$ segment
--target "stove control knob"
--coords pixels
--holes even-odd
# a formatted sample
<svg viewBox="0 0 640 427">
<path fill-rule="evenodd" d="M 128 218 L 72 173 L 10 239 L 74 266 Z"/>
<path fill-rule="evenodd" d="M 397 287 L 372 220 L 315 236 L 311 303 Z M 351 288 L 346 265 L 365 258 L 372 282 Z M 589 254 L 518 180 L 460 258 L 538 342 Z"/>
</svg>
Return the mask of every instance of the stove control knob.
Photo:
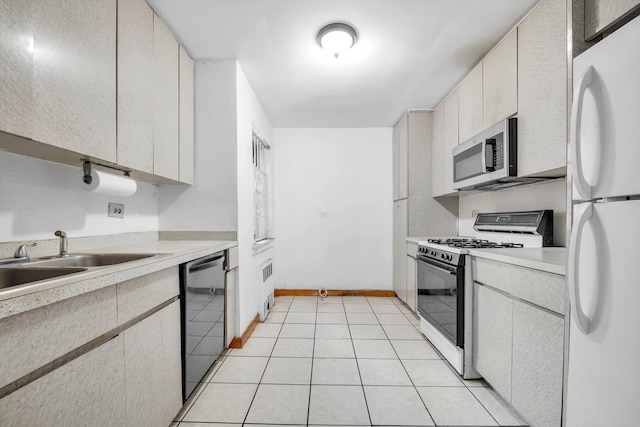
<svg viewBox="0 0 640 427">
<path fill-rule="evenodd" d="M 431 252 L 431 256 L 435 256 L 436 254 L 436 253 L 433 249 Z"/>
<path fill-rule="evenodd" d="M 441 258 L 444 259 L 448 258 L 447 257 L 446 254 L 442 253 L 444 254 L 441 254 Z"/>
<path fill-rule="evenodd" d="M 450 261 L 452 260 L 452 255 L 450 254 L 448 254 L 446 258 L 449 262 Z"/>
</svg>

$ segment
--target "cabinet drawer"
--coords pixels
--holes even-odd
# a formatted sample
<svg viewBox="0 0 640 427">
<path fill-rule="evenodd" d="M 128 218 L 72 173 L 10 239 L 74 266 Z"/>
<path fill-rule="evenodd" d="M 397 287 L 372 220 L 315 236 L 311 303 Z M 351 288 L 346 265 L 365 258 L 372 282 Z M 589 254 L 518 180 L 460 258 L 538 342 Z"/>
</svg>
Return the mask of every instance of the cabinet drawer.
<svg viewBox="0 0 640 427">
<path fill-rule="evenodd" d="M 472 257 L 473 280 L 501 290 L 515 297 L 553 311 L 564 316 L 565 296 L 565 277 L 560 275 L 545 272 L 486 259 L 476 257 Z"/>
<path fill-rule="evenodd" d="M 159 305 L 180 293 L 179 286 L 179 271 L 177 266 L 117 284 L 118 322 L 120 324 L 124 323 L 149 310 Z"/>
</svg>

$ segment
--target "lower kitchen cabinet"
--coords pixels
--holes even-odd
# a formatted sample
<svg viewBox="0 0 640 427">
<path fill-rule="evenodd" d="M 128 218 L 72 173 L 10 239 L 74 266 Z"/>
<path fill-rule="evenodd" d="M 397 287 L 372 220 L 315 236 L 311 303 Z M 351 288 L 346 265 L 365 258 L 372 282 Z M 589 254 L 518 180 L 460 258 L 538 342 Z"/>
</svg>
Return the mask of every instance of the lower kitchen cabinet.
<svg viewBox="0 0 640 427">
<path fill-rule="evenodd" d="M 124 337 L 118 336 L 104 344 L 12 393 L 0 400 L 0 426 L 126 426 L 125 385 L 124 359 L 125 355 Z M 162 395 L 156 390 L 153 395 Z M 163 425 L 169 425 L 169 420 Z"/>
<path fill-rule="evenodd" d="M 405 302 L 411 310 L 416 311 L 416 307 L 417 293 L 416 261 L 414 257 L 410 255 L 407 255 L 406 260 L 406 297 Z"/>
<path fill-rule="evenodd" d="M 564 277 L 556 274 L 473 257 L 474 291 L 474 366 L 490 385 L 533 427 L 557 427 L 561 426 L 564 359 Z"/>
<path fill-rule="evenodd" d="M 125 374 L 126 420 L 128 426 L 152 426 L 169 425 L 182 405 L 180 304 L 178 300 L 174 302 L 124 332 L 125 358 L 124 356 Z"/>
<path fill-rule="evenodd" d="M 407 199 L 394 201 L 393 220 L 393 289 L 402 301 L 406 301 L 406 241 L 408 230 L 408 203 Z"/>
<path fill-rule="evenodd" d="M 500 395 L 507 401 L 511 400 L 512 377 L 511 373 L 512 359 L 512 340 L 513 336 L 512 321 L 512 300 L 500 293 L 484 286 L 474 285 L 475 300 L 474 315 L 475 331 L 474 335 L 475 347 L 473 361 L 475 367 Z"/>
<path fill-rule="evenodd" d="M 236 311 L 237 285 L 238 269 L 237 267 L 226 272 L 225 277 L 226 284 L 225 285 L 225 348 L 228 348 L 236 334 Z"/>
<path fill-rule="evenodd" d="M 547 312 L 525 303 L 513 301 L 513 352 L 512 375 L 512 396 L 511 403 L 526 420 L 533 426 L 561 426 L 563 374 L 563 355 L 564 321 L 561 316 Z"/>
</svg>

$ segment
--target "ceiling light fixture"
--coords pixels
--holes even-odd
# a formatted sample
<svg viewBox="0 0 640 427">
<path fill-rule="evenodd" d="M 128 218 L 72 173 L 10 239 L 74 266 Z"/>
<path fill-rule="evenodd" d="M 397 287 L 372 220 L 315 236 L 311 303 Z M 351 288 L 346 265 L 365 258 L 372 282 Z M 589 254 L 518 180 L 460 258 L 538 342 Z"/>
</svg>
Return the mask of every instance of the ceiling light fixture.
<svg viewBox="0 0 640 427">
<path fill-rule="evenodd" d="M 357 31 L 351 26 L 344 23 L 331 23 L 320 29 L 316 39 L 318 44 L 324 49 L 332 53 L 335 58 L 338 58 L 340 54 L 345 52 L 355 45 L 357 38 Z"/>
</svg>

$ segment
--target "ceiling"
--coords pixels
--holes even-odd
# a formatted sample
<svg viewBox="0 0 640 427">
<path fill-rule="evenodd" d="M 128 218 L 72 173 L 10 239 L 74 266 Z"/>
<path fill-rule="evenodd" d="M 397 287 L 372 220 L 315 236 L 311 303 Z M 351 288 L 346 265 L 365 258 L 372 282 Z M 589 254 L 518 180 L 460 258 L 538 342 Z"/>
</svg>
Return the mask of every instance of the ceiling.
<svg viewBox="0 0 640 427">
<path fill-rule="evenodd" d="M 392 127 L 405 109 L 412 108 L 433 108 L 480 60 L 538 0 L 146 0 L 196 60 L 236 58 L 274 127 Z M 315 40 L 317 31 L 325 25 L 336 21 L 350 22 L 359 32 L 359 40 L 351 50 L 337 59 L 320 49 Z"/>
</svg>

